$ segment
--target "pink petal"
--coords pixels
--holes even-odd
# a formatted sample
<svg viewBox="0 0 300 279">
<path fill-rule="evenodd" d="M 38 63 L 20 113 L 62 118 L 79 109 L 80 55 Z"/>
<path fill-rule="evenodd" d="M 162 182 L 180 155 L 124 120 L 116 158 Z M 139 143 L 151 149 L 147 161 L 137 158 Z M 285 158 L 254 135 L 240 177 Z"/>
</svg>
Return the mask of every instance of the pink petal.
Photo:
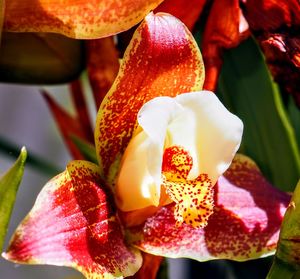
<svg viewBox="0 0 300 279">
<path fill-rule="evenodd" d="M 228 171 L 219 180 L 215 188 L 215 210 L 208 221 L 208 225 L 203 229 L 197 229 L 185 224 L 176 228 L 174 216 L 174 204 L 161 208 L 155 216 L 148 218 L 144 225 L 130 229 L 130 237 L 134 245 L 146 252 L 169 257 L 187 257 L 202 261 L 219 258 L 237 260 L 241 261 L 265 256 L 274 252 L 278 240 L 279 230 L 285 210 L 290 198 L 288 194 L 281 192 L 268 183 L 254 163 L 248 157 L 237 155 Z"/>
</svg>

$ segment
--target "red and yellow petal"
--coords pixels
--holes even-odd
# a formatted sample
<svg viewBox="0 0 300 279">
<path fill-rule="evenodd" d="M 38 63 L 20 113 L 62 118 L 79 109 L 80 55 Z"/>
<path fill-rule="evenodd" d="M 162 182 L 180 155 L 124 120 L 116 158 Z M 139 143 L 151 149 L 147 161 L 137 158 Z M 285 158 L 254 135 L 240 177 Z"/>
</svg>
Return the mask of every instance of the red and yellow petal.
<svg viewBox="0 0 300 279">
<path fill-rule="evenodd" d="M 83 161 L 73 161 L 68 166 L 66 171 L 60 174 L 48 182 L 41 192 L 32 210 L 15 232 L 7 252 L 3 255 L 7 259 L 18 263 L 37 264 L 50 264 L 62 266 L 69 266 L 75 268 L 81 272 L 88 278 L 109 278 L 133 275 L 140 267 L 142 259 L 140 253 L 133 248 L 129 248 L 124 241 L 122 230 L 116 216 L 107 192 L 102 186 L 97 166 L 91 163 Z"/>
<path fill-rule="evenodd" d="M 204 69 L 201 54 L 193 37 L 184 24 L 171 15 L 162 14 L 149 14 L 136 31 L 126 51 L 117 78 L 106 97 L 102 103 L 98 113 L 95 132 L 95 139 L 97 154 L 100 166 L 105 176 L 113 178 L 121 157 L 132 136 L 134 130 L 136 126 L 137 114 L 143 104 L 152 99 L 159 96 L 175 96 L 181 93 L 201 90 L 204 78 Z"/>
<path fill-rule="evenodd" d="M 179 226 L 183 223 L 190 225 L 195 228 L 202 228 L 206 226 L 210 215 L 213 213 L 213 186 L 210 180 L 206 174 L 201 174 L 196 178 L 189 181 L 188 176 L 193 164 L 192 158 L 188 152 L 181 147 L 177 146 L 173 146 L 165 149 L 163 158 L 162 173 L 163 179 L 162 184 L 165 188 L 167 193 L 176 204 L 174 210 L 174 215 L 176 222 L 176 226 Z"/>
<path fill-rule="evenodd" d="M 49 32 L 60 33 L 72 38 L 90 39 L 104 37 L 121 32 L 130 28 L 139 22 L 152 10 L 162 2 L 162 0 L 122 0 L 124 1 L 108 0 L 103 1 L 101 0 L 67 0 L 63 1 L 59 0 L 42 0 L 36 1 L 22 0 L 11 0 L 6 2 L 6 6 L 4 22 L 4 31 L 17 32 Z"/>
<path fill-rule="evenodd" d="M 144 225 L 130 229 L 130 238 L 134 245 L 146 252 L 169 257 L 187 257 L 202 261 L 219 258 L 237 260 L 241 261 L 260 257 L 273 253 L 277 244 L 280 226 L 287 206 L 290 199 L 289 195 L 276 189 L 266 181 L 253 161 L 243 155 L 237 155 L 229 169 L 219 180 L 215 188 L 214 201 L 215 205 L 214 212 L 209 218 L 207 227 L 200 229 L 196 229 L 184 224 L 177 228 L 174 216 L 174 204 L 162 208 L 152 217 L 148 218 Z"/>
</svg>

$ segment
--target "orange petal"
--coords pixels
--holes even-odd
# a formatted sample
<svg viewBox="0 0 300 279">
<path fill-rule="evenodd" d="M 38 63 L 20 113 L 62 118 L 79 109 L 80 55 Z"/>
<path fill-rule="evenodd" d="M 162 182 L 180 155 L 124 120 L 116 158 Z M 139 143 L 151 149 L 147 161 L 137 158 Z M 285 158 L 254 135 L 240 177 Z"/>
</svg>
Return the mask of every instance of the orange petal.
<svg viewBox="0 0 300 279">
<path fill-rule="evenodd" d="M 155 10 L 155 12 L 166 12 L 171 14 L 181 20 L 189 29 L 190 30 L 192 30 L 200 15 L 206 2 L 206 0 L 188 0 L 190 1 L 182 0 L 164 0 L 163 3 L 158 6 Z"/>
<path fill-rule="evenodd" d="M 194 228 L 185 224 L 177 228 L 174 216 L 174 204 L 162 208 L 152 217 L 148 218 L 144 225 L 130 228 L 130 237 L 134 245 L 146 252 L 167 257 L 185 257 L 203 261 L 214 259 L 229 259 L 242 261 L 268 255 L 274 253 L 278 239 L 281 222 L 290 199 L 289 195 L 273 187 L 265 180 L 255 163 L 245 156 L 237 155 L 229 168 L 214 187 L 214 201 L 215 205 L 214 212 L 210 217 L 205 228 Z"/>
<path fill-rule="evenodd" d="M 88 278 L 120 278 L 132 275 L 141 267 L 141 254 L 133 248 L 128 247 L 124 240 L 123 232 L 116 216 L 112 201 L 108 192 L 101 181 L 97 165 L 83 161 L 74 161 L 68 164 L 66 171 L 55 177 L 47 183 L 39 195 L 33 209 L 16 230 L 7 252 L 3 256 L 7 259 L 18 263 L 29 264 L 48 264 L 73 267 L 81 272 Z"/>
<path fill-rule="evenodd" d="M 237 46 L 240 42 L 242 40 L 249 36 L 248 25 L 241 11 L 238 0 L 225 0 L 223 1 L 214 1 L 205 27 L 202 46 L 203 46 L 202 52 L 206 68 L 206 78 L 204 86 L 204 89 L 215 91 L 218 78 L 222 63 L 222 52 L 223 48 L 231 48 Z"/>
<path fill-rule="evenodd" d="M 200 52 L 191 34 L 188 30 L 181 22 L 171 15 L 161 13 L 156 15 L 152 14 L 148 15 L 145 20 L 136 31 L 131 42 L 126 51 L 120 69 L 119 73 L 112 87 L 102 103 L 98 113 L 95 132 L 95 140 L 98 159 L 103 172 L 110 180 L 114 178 L 121 157 L 132 136 L 134 130 L 136 126 L 137 114 L 142 105 L 151 99 L 158 96 L 175 96 L 181 93 L 201 90 L 204 78 L 204 69 Z"/>
<path fill-rule="evenodd" d="M 4 30 L 12 32 L 49 32 L 60 33 L 70 37 L 77 38 L 87 39 L 105 37 L 128 29 L 139 22 L 163 0 L 122 0 L 124 1 L 108 0 L 104 1 L 98 0 L 67 0 L 63 1 L 59 0 L 41 0 L 37 1 L 27 0 L 10 0 L 6 2 L 6 7 L 4 23 Z"/>
</svg>

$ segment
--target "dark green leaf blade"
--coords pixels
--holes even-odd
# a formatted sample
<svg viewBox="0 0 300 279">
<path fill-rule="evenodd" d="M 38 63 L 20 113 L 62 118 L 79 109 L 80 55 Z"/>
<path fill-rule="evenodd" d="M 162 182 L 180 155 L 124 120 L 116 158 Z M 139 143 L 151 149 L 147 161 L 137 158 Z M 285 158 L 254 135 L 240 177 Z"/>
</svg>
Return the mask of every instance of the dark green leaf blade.
<svg viewBox="0 0 300 279">
<path fill-rule="evenodd" d="M 290 203 L 286 211 L 282 224 L 276 253 L 273 264 L 267 278 L 269 279 L 286 278 L 293 278 L 295 271 L 300 270 L 300 204 L 300 180 L 296 187 Z"/>
<path fill-rule="evenodd" d="M 288 110 L 290 119 L 292 124 L 295 131 L 298 146 L 300 146 L 300 110 L 296 105 L 292 97 L 291 95 L 288 101 Z"/>
<path fill-rule="evenodd" d="M 95 147 L 86 141 L 74 135 L 72 135 L 71 138 L 74 143 L 77 147 L 81 153 L 85 158 L 87 160 L 96 164 L 98 164 Z"/>
<path fill-rule="evenodd" d="M 242 147 L 242 152 L 254 159 L 271 182 L 285 191 L 293 191 L 293 188 L 300 176 L 300 159 L 299 150 L 293 128 L 290 123 L 286 112 L 283 106 L 278 87 L 273 83 L 263 57 L 255 41 L 251 38 L 244 42 L 237 48 L 227 51 L 224 56 L 224 63 L 220 77 L 219 88 L 220 97 L 226 105 L 243 120 L 245 126 Z"/>
<path fill-rule="evenodd" d="M 0 179 L 0 252 L 2 249 L 9 221 L 15 200 L 18 188 L 23 176 L 25 161 L 26 163 L 27 153 L 25 147 L 23 147 L 20 154 L 18 158 L 14 164 Z"/>
</svg>

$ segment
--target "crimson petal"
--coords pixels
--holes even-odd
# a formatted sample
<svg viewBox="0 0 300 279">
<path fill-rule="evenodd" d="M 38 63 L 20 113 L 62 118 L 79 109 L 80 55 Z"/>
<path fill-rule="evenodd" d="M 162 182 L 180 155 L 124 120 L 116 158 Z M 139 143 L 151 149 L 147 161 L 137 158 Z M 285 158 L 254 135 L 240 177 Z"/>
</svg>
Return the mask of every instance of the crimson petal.
<svg viewBox="0 0 300 279">
<path fill-rule="evenodd" d="M 140 253 L 133 248 L 128 248 L 124 240 L 121 228 L 106 191 L 100 187 L 101 183 L 97 165 L 84 161 L 73 161 L 67 166 L 67 170 L 50 180 L 40 193 L 32 210 L 15 232 L 7 252 L 3 256 L 7 259 L 18 263 L 37 264 L 50 264 L 62 266 L 69 266 L 77 269 L 88 278 L 106 278 L 133 275 L 140 267 L 142 259 Z"/>
<path fill-rule="evenodd" d="M 129 236 L 135 246 L 146 252 L 169 257 L 187 257 L 202 261 L 219 258 L 237 260 L 247 260 L 267 255 L 274 252 L 278 238 L 281 222 L 290 198 L 287 194 L 276 189 L 266 181 L 253 161 L 243 155 L 237 155 L 228 171 L 219 180 L 215 188 L 215 211 L 208 220 L 208 225 L 203 229 L 197 229 L 185 224 L 176 228 L 174 216 L 174 206 L 170 205 L 159 210 L 155 216 L 148 218 L 144 225 L 129 229 Z"/>
</svg>

